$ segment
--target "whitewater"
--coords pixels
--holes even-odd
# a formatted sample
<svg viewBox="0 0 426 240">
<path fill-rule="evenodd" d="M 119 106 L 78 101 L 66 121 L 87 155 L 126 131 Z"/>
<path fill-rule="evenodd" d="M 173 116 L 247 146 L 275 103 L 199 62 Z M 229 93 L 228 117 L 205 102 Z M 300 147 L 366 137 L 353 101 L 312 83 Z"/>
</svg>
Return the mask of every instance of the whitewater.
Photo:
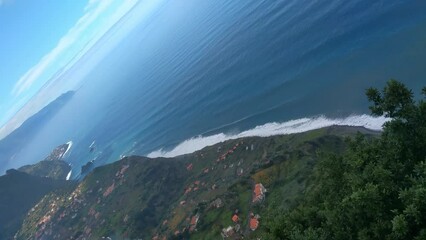
<svg viewBox="0 0 426 240">
<path fill-rule="evenodd" d="M 73 145 L 73 141 L 69 141 L 66 143 L 68 146 L 68 147 L 66 151 L 64 153 L 62 157 L 62 158 L 66 158 L 68 153 L 69 153 Z"/>
<path fill-rule="evenodd" d="M 231 139 L 254 136 L 265 137 L 275 135 L 297 133 L 334 125 L 360 126 L 379 131 L 386 119 L 369 116 L 368 101 L 364 93 L 370 87 L 381 89 L 389 78 L 396 78 L 415 91 L 424 85 L 426 50 L 424 42 L 426 38 L 426 1 L 388 1 L 384 5 L 379 1 L 358 0 L 354 1 L 274 1 L 273 5 L 266 1 L 225 1 L 220 4 L 215 0 L 188 1 L 165 1 L 165 7 L 146 21 L 142 19 L 136 24 L 137 13 L 126 16 L 116 28 L 133 29 L 121 36 L 119 29 L 108 32 L 100 43 L 57 79 L 71 79 L 82 83 L 70 101 L 50 120 L 38 132 L 25 147 L 19 150 L 13 160 L 1 160 L 10 162 L 9 168 L 36 162 L 48 155 L 54 147 L 72 139 L 73 145 L 67 154 L 66 160 L 73 165 L 73 175 L 80 172 L 80 167 L 98 156 L 87 149 L 96 138 L 96 152 L 100 153 L 97 166 L 114 162 L 124 155 L 138 155 L 171 157 L 194 152 L 208 146 Z M 117 38 L 123 39 L 116 45 Z M 134 13 L 143 9 L 135 8 Z"/>
<path fill-rule="evenodd" d="M 245 131 L 235 134 L 229 134 L 221 133 L 209 136 L 198 136 L 185 140 L 169 151 L 162 149 L 152 152 L 146 156 L 151 158 L 162 157 L 172 157 L 192 153 L 208 146 L 210 146 L 229 140 L 247 137 L 267 137 L 279 135 L 285 135 L 304 132 L 331 126 L 351 126 L 364 127 L 368 129 L 378 131 L 382 130 L 383 124 L 391 119 L 384 117 L 376 117 L 364 114 L 362 115 L 354 115 L 344 118 L 328 118 L 324 116 L 320 116 L 311 118 L 304 118 L 292 120 L 284 122 L 275 122 L 267 123 Z"/>
</svg>

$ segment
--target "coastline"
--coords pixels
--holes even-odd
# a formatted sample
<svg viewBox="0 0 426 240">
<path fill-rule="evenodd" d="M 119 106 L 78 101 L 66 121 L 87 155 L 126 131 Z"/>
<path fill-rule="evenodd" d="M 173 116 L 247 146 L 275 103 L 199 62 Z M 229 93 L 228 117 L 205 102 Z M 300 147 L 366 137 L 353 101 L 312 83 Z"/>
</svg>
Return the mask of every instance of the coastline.
<svg viewBox="0 0 426 240">
<path fill-rule="evenodd" d="M 66 143 L 68 146 L 67 150 L 65 151 L 62 157 L 63 158 L 65 158 L 67 154 L 71 149 L 73 145 L 73 141 L 70 141 Z"/>
<path fill-rule="evenodd" d="M 390 120 L 390 119 L 383 117 L 374 117 L 370 115 L 365 114 L 361 115 L 354 115 L 344 118 L 328 118 L 322 115 L 317 117 L 296 119 L 284 122 L 276 122 L 268 123 L 254 127 L 254 128 L 235 134 L 220 133 L 208 136 L 203 136 L 201 135 L 187 139 L 183 141 L 171 149 L 161 149 L 151 152 L 146 156 L 150 158 L 163 157 L 174 157 L 192 153 L 200 150 L 206 147 L 210 146 L 230 140 L 248 137 L 268 137 L 280 135 L 287 135 L 297 133 L 301 133 L 332 126 L 364 127 L 369 130 L 376 131 L 381 131 L 384 123 Z"/>
</svg>

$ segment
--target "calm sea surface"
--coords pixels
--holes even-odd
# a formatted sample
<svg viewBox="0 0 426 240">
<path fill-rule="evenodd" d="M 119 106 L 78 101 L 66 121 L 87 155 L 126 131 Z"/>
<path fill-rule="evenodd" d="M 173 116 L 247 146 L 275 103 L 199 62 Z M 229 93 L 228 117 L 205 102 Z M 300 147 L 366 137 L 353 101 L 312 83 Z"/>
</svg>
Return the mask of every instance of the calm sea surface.
<svg viewBox="0 0 426 240">
<path fill-rule="evenodd" d="M 315 119 L 319 114 L 331 119 L 368 113 L 368 104 L 364 96 L 365 89 L 370 86 L 381 86 L 390 78 L 397 78 L 418 91 L 426 82 L 426 0 L 388 0 L 384 1 L 356 0 L 352 1 L 340 0 L 319 1 L 311 0 L 254 1 L 240 0 L 227 1 L 213 0 L 187 0 L 183 1 L 165 1 L 153 15 L 137 24 L 130 31 L 84 78 L 83 84 L 74 97 L 40 133 L 33 142 L 17 156 L 17 164 L 39 161 L 54 147 L 70 140 L 75 143 L 67 160 L 75 167 L 75 176 L 83 163 L 93 159 L 99 165 L 119 159 L 121 155 L 137 154 L 146 155 L 159 149 L 170 150 L 183 141 L 195 136 L 210 136 L 222 133 L 230 135 L 239 133 L 270 122 L 283 122 L 303 118 Z M 87 62 L 94 61 L 97 51 L 102 51 L 103 45 L 99 44 L 65 76 L 73 78 Z M 89 153 L 88 147 L 95 140 L 95 153 Z M 130 23 L 123 19 L 116 31 Z M 114 36 L 114 29 L 109 35 Z"/>
</svg>

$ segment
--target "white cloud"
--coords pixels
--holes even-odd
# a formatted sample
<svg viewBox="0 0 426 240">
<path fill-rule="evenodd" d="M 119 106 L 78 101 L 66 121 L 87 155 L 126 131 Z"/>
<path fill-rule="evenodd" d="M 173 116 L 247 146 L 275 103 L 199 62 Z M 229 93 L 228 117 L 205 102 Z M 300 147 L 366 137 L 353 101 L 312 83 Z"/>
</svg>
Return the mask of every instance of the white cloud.
<svg viewBox="0 0 426 240">
<path fill-rule="evenodd" d="M 84 14 L 66 34 L 59 40 L 58 44 L 35 65 L 22 76 L 15 85 L 11 93 L 15 99 L 25 99 L 26 105 L 20 101 L 10 108 L 6 119 L 13 115 L 2 127 L 0 124 L 0 140 L 17 128 L 29 117 L 36 113 L 53 100 L 65 91 L 72 90 L 70 88 L 64 89 L 64 86 L 76 86 L 79 81 L 74 79 L 70 80 L 62 79 L 60 75 L 77 62 L 110 28 L 133 8 L 137 4 L 139 0 L 89 0 L 84 9 Z M 46 83 L 37 94 L 28 101 L 29 94 L 25 93 L 36 83 Z M 68 59 L 62 56 L 68 55 Z M 64 63 L 61 66 L 58 62 Z M 68 51 L 71 47 L 73 51 Z M 47 82 L 50 77 L 51 81 Z M 55 73 L 58 77 L 54 77 Z M 84 41 L 80 40 L 84 38 Z"/>
<path fill-rule="evenodd" d="M 74 57 L 65 67 L 64 70 L 66 70 L 79 60 L 88 50 L 92 48 L 95 43 L 116 23 L 139 1 L 137 0 L 127 0 L 123 1 L 107 19 L 105 23 L 97 29 L 97 34 L 94 35 L 91 41 L 88 42 Z M 89 0 L 89 4 L 84 9 L 90 9 L 97 2 L 102 0 Z"/>
<path fill-rule="evenodd" d="M 4 5 L 12 3 L 14 0 L 0 0 L 0 7 Z"/>
<path fill-rule="evenodd" d="M 34 66 L 27 71 L 18 81 L 15 85 L 12 91 L 12 95 L 16 96 L 21 94 L 25 91 L 29 89 L 40 77 L 57 59 L 61 55 L 78 40 L 87 29 L 113 2 L 112 0 L 90 0 L 85 8 L 85 13 L 69 31 L 59 41 L 55 48 L 54 48 L 48 53 Z"/>
</svg>

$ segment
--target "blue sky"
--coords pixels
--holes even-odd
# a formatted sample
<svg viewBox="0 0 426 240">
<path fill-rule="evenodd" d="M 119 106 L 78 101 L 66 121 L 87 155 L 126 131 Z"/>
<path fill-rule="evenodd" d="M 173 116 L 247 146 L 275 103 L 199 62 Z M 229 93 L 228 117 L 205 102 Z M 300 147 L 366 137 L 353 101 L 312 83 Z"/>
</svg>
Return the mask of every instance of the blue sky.
<svg viewBox="0 0 426 240">
<path fill-rule="evenodd" d="M 40 87 L 41 81 L 37 83 L 24 94 L 13 94 L 12 92 L 18 80 L 32 67 L 38 63 L 43 56 L 55 47 L 61 37 L 66 34 L 67 30 L 71 28 L 83 13 L 84 6 L 87 4 L 87 0 L 63 1 L 54 1 L 44 0 L 34 1 L 16 0 L 12 1 L 3 2 L 0 7 L 0 43 L 0 74 L 1 78 L 0 85 L 0 123 L 4 123 L 16 109 L 18 105 L 22 105 L 36 90 L 36 86 Z"/>
<path fill-rule="evenodd" d="M 16 0 L 0 0 L 0 111 L 0 139 L 17 127 L 27 118 L 53 99 L 43 98 L 43 102 L 32 103 L 31 107 L 24 111 L 25 106 L 37 96 L 43 87 L 59 70 L 70 66 L 107 32 L 109 28 L 134 7 L 138 0 Z"/>
</svg>

